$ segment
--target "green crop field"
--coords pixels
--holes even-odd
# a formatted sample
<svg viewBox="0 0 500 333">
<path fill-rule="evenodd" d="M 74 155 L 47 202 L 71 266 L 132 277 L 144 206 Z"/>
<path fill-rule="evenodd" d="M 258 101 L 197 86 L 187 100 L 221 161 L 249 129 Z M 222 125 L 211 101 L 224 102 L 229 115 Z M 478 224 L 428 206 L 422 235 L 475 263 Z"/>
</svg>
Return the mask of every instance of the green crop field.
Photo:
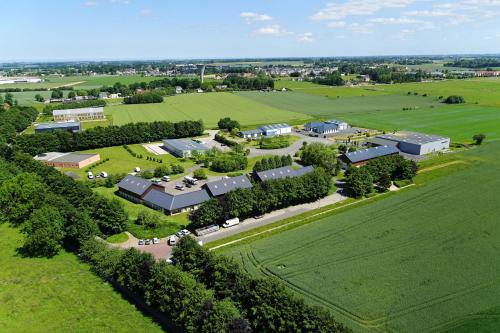
<svg viewBox="0 0 500 333">
<path fill-rule="evenodd" d="M 29 333 L 42 332 L 130 332 L 131 328 L 136 332 L 164 332 L 161 328 L 115 291 L 112 286 L 95 275 L 86 264 L 81 263 L 75 255 L 63 251 L 53 259 L 39 258 L 24 258 L 18 255 L 16 250 L 22 243 L 22 236 L 18 230 L 3 224 L 0 228 L 0 331 Z"/>
<path fill-rule="evenodd" d="M 490 332 L 500 330 L 500 268 L 498 261 L 500 250 L 498 243 L 500 239 L 498 193 L 500 186 L 500 160 L 497 153 L 500 145 L 497 141 L 472 150 L 443 157 L 456 163 L 418 176 L 417 185 L 358 207 L 323 216 L 316 221 L 276 235 L 228 249 L 224 252 L 242 261 L 246 269 L 251 273 L 276 277 L 311 302 L 328 308 L 341 320 L 359 332 L 426 332 L 459 331 Z"/>
<path fill-rule="evenodd" d="M 308 120 L 310 116 L 282 109 L 271 107 L 231 93 L 205 93 L 201 94 L 185 94 L 178 96 L 166 97 L 163 103 L 151 104 L 121 105 L 108 106 L 105 110 L 107 114 L 111 115 L 113 119 L 113 124 L 118 125 L 133 122 L 146 121 L 165 120 L 174 122 L 184 120 L 197 120 L 202 119 L 206 127 L 215 127 L 220 118 L 227 117 L 237 120 L 244 126 L 251 126 L 260 124 L 281 122 L 300 123 Z"/>
</svg>

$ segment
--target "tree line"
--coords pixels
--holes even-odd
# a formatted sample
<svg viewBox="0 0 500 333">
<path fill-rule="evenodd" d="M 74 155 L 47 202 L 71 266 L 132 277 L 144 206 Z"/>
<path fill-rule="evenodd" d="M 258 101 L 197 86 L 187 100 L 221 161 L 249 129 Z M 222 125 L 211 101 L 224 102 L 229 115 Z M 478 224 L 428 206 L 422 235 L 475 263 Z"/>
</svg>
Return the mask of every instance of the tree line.
<svg viewBox="0 0 500 333">
<path fill-rule="evenodd" d="M 142 104 L 155 103 L 159 103 L 163 102 L 163 97 L 160 93 L 154 92 L 145 92 L 141 93 L 135 94 L 134 95 L 124 98 L 124 104 Z"/>
<path fill-rule="evenodd" d="M 247 78 L 242 76 L 236 75 L 229 75 L 223 80 L 223 84 L 229 86 L 227 87 L 231 89 L 246 90 L 259 90 L 274 89 L 274 79 L 263 76 L 260 76 L 252 78 Z"/>
<path fill-rule="evenodd" d="M 175 123 L 163 121 L 159 121 L 148 123 L 131 123 L 120 126 L 96 127 L 80 132 L 73 133 L 66 131 L 59 131 L 31 134 L 16 136 L 13 140 L 16 146 L 23 151 L 32 155 L 36 155 L 43 152 L 52 151 L 67 152 L 122 145 L 156 141 L 168 138 L 179 138 L 197 136 L 202 134 L 204 129 L 203 123 L 200 119 L 199 121 L 183 121 Z"/>
<path fill-rule="evenodd" d="M 193 226 L 197 228 L 216 223 L 221 224 L 227 219 L 236 217 L 243 219 L 254 216 L 258 216 L 271 211 L 295 205 L 314 201 L 327 195 L 331 186 L 331 175 L 321 168 L 316 168 L 314 171 L 299 177 L 288 177 L 284 178 L 255 183 L 252 188 L 238 189 L 229 192 L 225 195 L 221 197 L 211 199 L 203 204 L 189 215 Z"/>
<path fill-rule="evenodd" d="M 354 167 L 349 168 L 346 173 L 346 185 L 352 196 L 359 197 L 372 193 L 374 184 L 383 190 L 387 190 L 395 180 L 412 180 L 417 172 L 417 165 L 414 161 L 405 159 L 400 155 L 394 155 L 392 156 L 386 156 L 371 160 L 365 165 L 358 168 Z"/>
<path fill-rule="evenodd" d="M 292 156 L 288 155 L 284 155 L 280 156 L 276 155 L 277 156 L 267 157 L 269 158 L 264 158 L 256 162 L 253 168 L 253 172 L 258 172 L 286 166 L 291 166 L 293 162 Z"/>
</svg>

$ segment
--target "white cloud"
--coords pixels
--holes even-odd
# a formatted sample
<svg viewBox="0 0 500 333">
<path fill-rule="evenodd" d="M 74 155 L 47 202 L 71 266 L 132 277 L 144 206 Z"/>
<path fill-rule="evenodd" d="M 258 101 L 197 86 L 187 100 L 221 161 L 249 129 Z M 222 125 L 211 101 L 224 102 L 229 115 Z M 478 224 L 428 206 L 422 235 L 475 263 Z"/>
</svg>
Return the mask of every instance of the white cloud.
<svg viewBox="0 0 500 333">
<path fill-rule="evenodd" d="M 347 25 L 345 21 L 332 21 L 327 24 L 328 27 L 333 28 L 342 28 L 347 26 L 345 25 Z"/>
<path fill-rule="evenodd" d="M 254 31 L 254 34 L 261 35 L 276 36 L 276 37 L 289 35 L 293 33 L 288 31 L 279 25 L 275 24 L 267 26 L 263 27 L 262 27 Z"/>
<path fill-rule="evenodd" d="M 88 1 L 84 3 L 84 6 L 89 7 L 95 7 L 97 4 L 97 2 L 93 1 Z"/>
<path fill-rule="evenodd" d="M 323 9 L 311 16 L 312 19 L 317 20 L 336 20 L 351 16 L 365 16 L 374 14 L 384 9 L 404 8 L 416 1 L 417 0 L 349 0 L 343 4 L 337 3 L 330 3 Z"/>
<path fill-rule="evenodd" d="M 374 18 L 369 20 L 369 22 L 376 24 L 401 25 L 421 23 L 421 21 L 404 17 L 397 18 L 391 17 L 380 17 L 378 18 Z"/>
<path fill-rule="evenodd" d="M 438 10 L 412 10 L 414 11 L 409 11 L 402 13 L 405 15 L 409 16 L 430 17 L 445 17 L 454 16 L 455 14 L 450 11 Z"/>
<path fill-rule="evenodd" d="M 313 33 L 309 32 L 307 32 L 298 35 L 298 41 L 301 42 L 307 43 L 311 43 L 315 41 Z"/>
<path fill-rule="evenodd" d="M 272 20 L 272 17 L 268 15 L 251 12 L 242 12 L 241 14 L 240 12 L 240 17 L 244 19 L 247 24 L 250 24 L 259 21 L 268 21 Z"/>
</svg>

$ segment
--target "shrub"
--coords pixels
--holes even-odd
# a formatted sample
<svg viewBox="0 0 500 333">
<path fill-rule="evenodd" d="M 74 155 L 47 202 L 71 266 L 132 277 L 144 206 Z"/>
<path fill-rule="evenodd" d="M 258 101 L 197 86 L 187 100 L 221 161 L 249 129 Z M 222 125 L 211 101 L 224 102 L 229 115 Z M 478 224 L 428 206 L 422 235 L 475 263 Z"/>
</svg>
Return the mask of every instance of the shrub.
<svg viewBox="0 0 500 333">
<path fill-rule="evenodd" d="M 290 146 L 291 142 L 290 141 L 290 136 L 286 136 L 280 135 L 282 136 L 268 137 L 264 137 L 259 140 L 259 148 L 262 149 L 276 149 L 285 148 L 289 146 Z"/>
<path fill-rule="evenodd" d="M 141 93 L 133 95 L 134 96 L 126 97 L 124 100 L 124 104 L 142 104 L 155 103 L 159 103 L 163 102 L 163 98 L 159 93 L 153 92 L 144 92 L 146 93 Z"/>
<path fill-rule="evenodd" d="M 198 179 L 207 179 L 206 169 L 198 169 L 193 172 L 193 176 Z"/>
<path fill-rule="evenodd" d="M 465 99 L 461 96 L 456 95 L 453 95 L 449 96 L 443 100 L 443 103 L 450 104 L 458 104 L 465 103 Z"/>
</svg>

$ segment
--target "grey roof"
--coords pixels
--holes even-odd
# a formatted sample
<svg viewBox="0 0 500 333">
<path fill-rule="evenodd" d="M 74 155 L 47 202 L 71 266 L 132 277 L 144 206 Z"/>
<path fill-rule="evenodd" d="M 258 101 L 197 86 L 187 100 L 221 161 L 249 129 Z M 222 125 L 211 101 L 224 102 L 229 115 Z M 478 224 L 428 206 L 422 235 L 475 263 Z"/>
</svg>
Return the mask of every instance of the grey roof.
<svg viewBox="0 0 500 333">
<path fill-rule="evenodd" d="M 209 148 L 202 144 L 191 139 L 165 139 L 163 144 L 167 144 L 175 149 L 183 151 L 202 150 L 209 150 L 207 149 Z"/>
<path fill-rule="evenodd" d="M 291 127 L 291 126 L 285 123 L 280 123 L 282 124 L 271 124 L 258 127 L 263 131 L 267 131 L 272 130 L 286 128 Z"/>
<path fill-rule="evenodd" d="M 303 125 L 306 127 L 315 128 L 319 127 L 325 123 L 323 122 L 310 122 Z"/>
<path fill-rule="evenodd" d="M 59 115 L 71 115 L 86 114 L 99 113 L 103 113 L 105 108 L 101 107 L 89 107 L 87 108 L 67 109 L 57 110 L 53 110 L 53 114 L 54 116 Z"/>
<path fill-rule="evenodd" d="M 357 151 L 344 154 L 344 155 L 351 163 L 355 163 L 375 158 L 393 154 L 399 153 L 399 149 L 394 146 L 389 146 L 380 146 Z"/>
<path fill-rule="evenodd" d="M 377 137 L 374 137 L 367 140 L 367 142 L 368 142 L 375 145 L 382 146 L 386 146 L 384 145 L 390 146 L 388 145 L 397 146 L 398 144 L 398 142 L 385 139 Z"/>
<path fill-rule="evenodd" d="M 409 143 L 414 144 L 424 144 L 438 141 L 449 140 L 449 138 L 447 137 L 433 135 L 414 132 L 399 132 L 396 134 L 387 134 L 376 136 L 379 138 L 392 141 Z"/>
<path fill-rule="evenodd" d="M 210 197 L 205 189 L 200 190 L 177 195 L 173 195 L 168 193 L 153 189 L 144 196 L 143 200 L 147 205 L 148 203 L 162 208 L 169 211 L 180 209 L 197 205 L 209 200 Z"/>
<path fill-rule="evenodd" d="M 78 163 L 98 154 L 87 154 L 71 153 L 49 152 L 46 153 L 42 153 L 35 156 L 34 159 L 42 161 L 59 162 L 74 163 Z"/>
<path fill-rule="evenodd" d="M 121 189 L 128 191 L 140 196 L 144 194 L 152 185 L 152 182 L 149 181 L 132 175 L 127 175 L 126 177 L 121 180 L 118 184 L 118 188 Z"/>
<path fill-rule="evenodd" d="M 242 175 L 236 177 L 224 178 L 216 181 L 208 182 L 206 185 L 207 188 L 212 195 L 213 196 L 218 196 L 239 188 L 251 188 L 252 184 L 246 175 Z"/>
<path fill-rule="evenodd" d="M 240 134 L 245 135 L 251 135 L 258 134 L 262 134 L 262 130 L 258 129 L 254 129 L 256 130 L 252 130 L 240 131 Z"/>
<path fill-rule="evenodd" d="M 68 122 L 59 122 L 41 123 L 37 125 L 36 125 L 35 129 L 37 130 L 44 129 L 63 129 L 75 127 L 80 127 L 80 122 L 78 121 L 70 121 Z"/>
<path fill-rule="evenodd" d="M 313 171 L 313 166 L 304 167 L 297 170 L 293 170 L 291 166 L 282 167 L 258 172 L 257 173 L 257 177 L 262 181 L 266 181 L 270 180 L 283 178 L 288 177 L 294 177 L 301 176 L 306 173 Z"/>
</svg>

